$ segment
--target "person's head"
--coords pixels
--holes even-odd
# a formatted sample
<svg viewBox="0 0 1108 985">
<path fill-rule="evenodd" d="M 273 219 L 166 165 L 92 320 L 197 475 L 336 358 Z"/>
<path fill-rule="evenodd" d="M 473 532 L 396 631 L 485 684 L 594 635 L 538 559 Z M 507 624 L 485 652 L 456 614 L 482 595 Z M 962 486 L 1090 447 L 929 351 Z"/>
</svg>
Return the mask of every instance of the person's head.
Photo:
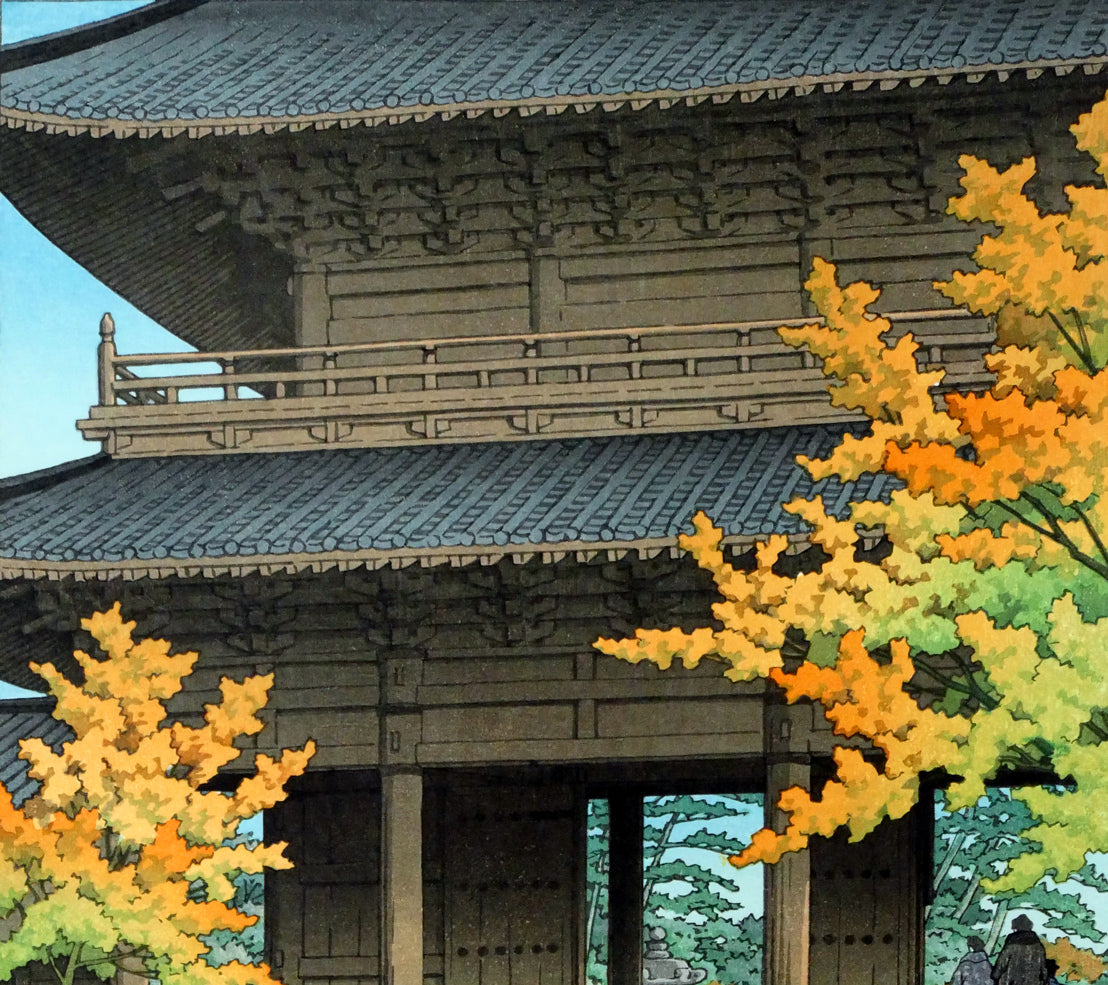
<svg viewBox="0 0 1108 985">
<path fill-rule="evenodd" d="M 1032 929 L 1032 924 L 1030 920 L 1026 915 L 1021 913 L 1014 918 L 1012 922 L 1012 929 L 1015 931 L 1028 931 Z"/>
<path fill-rule="evenodd" d="M 984 941 L 979 936 L 971 936 L 966 940 L 970 950 L 975 952 L 984 951 L 985 947 Z"/>
<path fill-rule="evenodd" d="M 1057 961 L 1052 958 L 1045 958 L 1045 967 L 1048 974 L 1051 979 L 1056 978 L 1059 967 Z"/>
</svg>

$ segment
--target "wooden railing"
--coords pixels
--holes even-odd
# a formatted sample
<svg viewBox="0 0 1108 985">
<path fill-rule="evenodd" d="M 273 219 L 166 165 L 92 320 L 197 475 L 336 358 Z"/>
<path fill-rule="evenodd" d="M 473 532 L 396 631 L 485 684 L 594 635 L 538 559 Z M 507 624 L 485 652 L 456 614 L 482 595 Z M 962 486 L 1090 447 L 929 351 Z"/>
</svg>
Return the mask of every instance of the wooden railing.
<svg viewBox="0 0 1108 985">
<path fill-rule="evenodd" d="M 781 357 L 781 342 L 751 343 L 753 333 L 811 323 L 812 318 L 568 332 L 546 335 L 518 334 L 256 350 L 120 355 L 115 352 L 112 316 L 106 314 L 101 324 L 100 367 L 100 405 L 174 404 L 190 391 L 219 391 L 203 399 L 219 402 L 241 398 L 243 387 L 253 389 L 251 396 L 276 399 L 297 395 L 337 395 L 342 387 L 361 384 L 357 392 L 381 394 L 450 388 L 465 389 L 569 382 L 586 383 L 598 378 L 597 370 L 615 369 L 627 380 L 666 376 L 693 378 L 724 362 L 734 363 L 738 373 L 756 371 L 759 357 Z M 965 321 L 973 315 L 959 308 L 889 313 L 886 317 L 894 323 Z M 136 367 L 202 365 L 217 364 L 219 371 L 143 377 L 133 372 Z M 924 351 L 928 363 L 940 363 L 942 349 L 952 342 L 963 344 L 968 340 L 960 333 L 947 338 L 930 336 Z M 580 343 L 620 342 L 620 351 L 581 351 Z M 475 358 L 472 350 L 516 348 L 515 355 Z M 578 351 L 550 354 L 550 349 L 564 348 L 578 342 Z M 698 345 L 680 345 L 689 336 L 700 337 Z M 393 357 L 393 365 L 373 358 L 382 355 Z M 714 336 L 712 344 L 705 344 L 703 336 Z M 250 372 L 240 369 L 246 363 L 252 364 Z M 661 340 L 667 345 L 650 347 Z"/>
<path fill-rule="evenodd" d="M 393 444 L 446 437 L 472 440 L 553 434 L 603 433 L 655 424 L 664 431 L 829 418 L 824 379 L 810 354 L 785 347 L 776 336 L 776 328 L 810 323 L 813 319 L 780 319 L 722 323 L 466 337 L 252 350 L 121 355 L 116 350 L 112 317 L 105 314 L 99 330 L 99 405 L 80 426 L 119 454 L 157 454 L 157 433 L 171 438 L 166 449 L 216 452 L 248 443 L 261 451 L 300 446 L 292 432 L 304 432 L 306 445 L 342 440 L 350 444 Z M 994 339 L 989 325 L 960 308 L 885 313 L 896 330 L 915 330 L 922 364 L 947 366 L 952 386 L 970 385 L 984 372 L 980 357 Z M 800 413 L 782 413 L 780 408 L 816 404 Z M 126 451 L 144 431 L 143 450 Z M 204 437 L 181 441 L 183 433 Z M 778 409 L 767 417 L 765 404 Z"/>
</svg>

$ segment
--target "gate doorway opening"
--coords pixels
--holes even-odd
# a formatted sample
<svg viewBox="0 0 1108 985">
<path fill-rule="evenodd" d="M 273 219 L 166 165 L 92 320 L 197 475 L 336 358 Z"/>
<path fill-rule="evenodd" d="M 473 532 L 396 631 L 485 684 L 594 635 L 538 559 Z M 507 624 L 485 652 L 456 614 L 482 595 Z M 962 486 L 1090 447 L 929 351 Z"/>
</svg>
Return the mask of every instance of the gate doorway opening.
<svg viewBox="0 0 1108 985">
<path fill-rule="evenodd" d="M 622 966 L 646 961 L 642 968 L 650 981 L 678 980 L 733 985 L 757 985 L 762 981 L 764 941 L 764 870 L 760 864 L 737 869 L 726 860 L 749 845 L 752 834 L 764 825 L 764 797 L 760 794 L 678 794 L 588 800 L 584 941 L 586 985 L 619 984 Z M 609 961 L 619 939 L 638 941 L 637 962 L 629 962 L 626 952 Z M 622 968 L 631 976 L 635 969 Z"/>
</svg>

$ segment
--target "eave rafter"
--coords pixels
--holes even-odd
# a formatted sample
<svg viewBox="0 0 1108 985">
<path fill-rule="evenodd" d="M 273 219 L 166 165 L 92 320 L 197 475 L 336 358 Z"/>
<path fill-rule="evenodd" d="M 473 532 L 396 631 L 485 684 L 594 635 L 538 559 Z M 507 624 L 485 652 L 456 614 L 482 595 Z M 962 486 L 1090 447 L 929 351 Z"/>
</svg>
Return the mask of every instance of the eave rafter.
<svg viewBox="0 0 1108 985">
<path fill-rule="evenodd" d="M 475 545 L 470 547 L 430 548 L 405 548 L 394 550 L 332 551 L 243 556 L 61 561 L 0 558 L 0 582 L 17 580 L 90 581 L 161 579 L 173 576 L 215 578 L 226 576 L 238 578 L 256 574 L 264 576 L 380 568 L 492 566 L 507 558 L 517 565 L 538 559 L 546 565 L 570 558 L 582 564 L 596 560 L 612 562 L 631 555 L 646 560 L 665 555 L 675 558 L 683 553 L 672 537 L 622 541 L 580 541 L 540 544 Z M 722 543 L 736 553 L 742 553 L 754 546 L 759 538 L 751 536 L 727 536 Z M 789 554 L 800 554 L 811 547 L 806 534 L 789 534 Z M 867 538 L 876 543 L 880 533 Z"/>
<path fill-rule="evenodd" d="M 737 98 L 744 103 L 806 96 L 817 92 L 862 91 L 875 87 L 885 92 L 903 85 L 914 88 L 929 82 L 942 86 L 961 79 L 973 85 L 991 77 L 1001 82 L 1018 75 L 1033 80 L 1049 72 L 1061 77 L 1080 71 L 1087 75 L 1100 74 L 1108 63 L 1108 56 L 1076 59 L 1054 59 L 905 72 L 891 71 L 813 75 L 680 90 L 674 89 L 607 94 L 592 94 L 402 106 L 398 97 L 390 97 L 382 107 L 294 116 L 263 116 L 150 120 L 72 117 L 43 112 L 36 107 L 0 106 L 0 125 L 52 134 L 151 138 L 185 135 L 191 138 L 347 128 L 387 126 L 458 118 L 476 119 L 487 114 L 497 118 L 516 112 L 522 117 L 559 115 L 571 109 L 580 115 L 594 111 L 613 112 L 629 107 L 635 112 L 654 105 L 663 110 L 680 105 L 693 106 L 710 101 L 718 106 Z"/>
</svg>

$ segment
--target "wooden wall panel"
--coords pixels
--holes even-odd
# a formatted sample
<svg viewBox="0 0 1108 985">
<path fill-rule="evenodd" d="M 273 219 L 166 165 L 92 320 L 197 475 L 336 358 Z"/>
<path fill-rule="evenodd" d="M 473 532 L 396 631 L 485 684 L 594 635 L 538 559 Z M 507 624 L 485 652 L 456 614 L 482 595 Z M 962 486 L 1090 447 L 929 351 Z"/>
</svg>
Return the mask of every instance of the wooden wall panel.
<svg viewBox="0 0 1108 985">
<path fill-rule="evenodd" d="M 329 766 L 359 766 L 376 765 L 378 758 L 379 734 L 379 721 L 376 709 L 362 709 L 358 710 L 305 708 L 277 713 L 275 727 L 270 733 L 271 742 L 276 748 L 300 747 L 310 738 L 317 743 L 318 751 L 312 762 L 314 769 Z"/>
<path fill-rule="evenodd" d="M 715 699 L 699 697 L 684 702 L 669 700 L 597 702 L 597 735 L 602 738 L 641 736 L 696 736 L 726 733 L 748 733 L 760 736 L 762 727 L 762 704 L 760 698 L 740 700 L 730 697 Z"/>
<path fill-rule="evenodd" d="M 545 655 L 541 656 L 532 654 L 527 656 L 486 657 L 475 655 L 461 656 L 445 659 L 429 659 L 424 662 L 422 683 L 426 686 L 459 685 L 471 685 L 477 683 L 498 683 L 568 681 L 574 679 L 575 665 L 574 655 L 569 654 Z"/>
<path fill-rule="evenodd" d="M 472 335 L 485 335 L 527 332 L 530 320 L 529 269 L 525 260 L 431 264 L 408 267 L 332 273 L 327 279 L 332 308 L 327 340 L 338 344 Z"/>
<path fill-rule="evenodd" d="M 565 739 L 574 736 L 572 705 L 537 705 L 512 702 L 499 706 L 482 706 L 458 708 L 429 708 L 423 712 L 423 742 L 440 743 L 491 740 L 526 740 Z"/>
<path fill-rule="evenodd" d="M 798 252 L 795 244 L 779 243 L 692 249 L 671 249 L 607 255 L 599 254 L 561 260 L 560 267 L 567 297 L 560 313 L 558 328 L 569 330 L 746 321 L 770 317 L 790 317 L 800 314 Z"/>
<path fill-rule="evenodd" d="M 969 256 L 980 236 L 967 228 L 914 233 L 874 234 L 812 240 L 812 254 L 835 262 L 842 283 L 863 279 L 881 288 L 882 296 L 874 308 L 884 311 L 932 309 L 951 307 L 950 302 L 931 287 L 932 281 L 948 279 L 953 271 L 976 269 Z M 946 331 L 957 331 L 974 323 L 948 323 Z"/>
</svg>

